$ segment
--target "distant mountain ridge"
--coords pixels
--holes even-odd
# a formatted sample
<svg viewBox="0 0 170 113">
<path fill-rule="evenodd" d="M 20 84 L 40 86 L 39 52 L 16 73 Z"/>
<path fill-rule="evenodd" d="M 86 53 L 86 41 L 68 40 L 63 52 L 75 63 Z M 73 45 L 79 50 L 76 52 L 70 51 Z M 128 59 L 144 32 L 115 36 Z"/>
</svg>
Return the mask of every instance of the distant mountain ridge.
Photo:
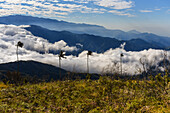
<svg viewBox="0 0 170 113">
<path fill-rule="evenodd" d="M 127 32 L 129 33 L 138 34 L 142 33 L 140 32 L 135 30 L 131 30 L 129 31 Z"/>
<path fill-rule="evenodd" d="M 17 15 L 10 15 L 12 16 L 8 16 L 0 17 L 0 23 L 8 24 L 21 25 L 33 25 L 42 26 L 40 27 L 46 28 L 50 30 L 61 31 L 67 31 L 78 34 L 88 34 L 105 37 L 109 37 L 114 38 L 120 40 L 126 40 L 137 39 L 139 38 L 146 41 L 147 42 L 152 44 L 153 45 L 157 45 L 162 48 L 165 48 L 170 47 L 170 38 L 168 37 L 159 36 L 151 33 L 141 33 L 135 30 L 132 30 L 128 32 L 125 32 L 121 30 L 111 30 L 107 29 L 102 26 L 97 25 L 83 24 L 72 23 L 68 22 L 55 20 L 53 19 L 41 18 L 29 16 Z"/>
<path fill-rule="evenodd" d="M 34 35 L 37 36 L 42 37 L 45 39 L 49 40 L 49 42 L 53 43 L 58 41 L 63 40 L 70 46 L 74 46 L 78 43 L 82 44 L 83 46 L 83 50 L 89 50 L 97 52 L 104 52 L 109 49 L 112 48 L 114 49 L 120 47 L 121 44 L 126 43 L 125 48 L 125 50 L 130 51 L 138 51 L 151 48 L 156 49 L 164 49 L 159 46 L 160 45 L 155 45 L 147 42 L 141 39 L 134 39 L 127 41 L 121 41 L 114 38 L 104 37 L 92 35 L 86 34 L 77 34 L 66 31 L 55 31 L 49 30 L 45 28 L 40 27 L 35 25 L 32 25 L 29 27 L 24 28 L 29 31 Z"/>
<path fill-rule="evenodd" d="M 0 17 L 0 22 L 6 23 L 6 24 L 23 25 L 37 25 L 42 27 L 47 28 L 51 30 L 62 31 L 64 30 L 69 31 L 73 31 L 71 30 L 75 31 L 72 29 L 76 29 L 75 32 L 77 32 L 76 30 L 80 31 L 79 32 L 92 29 L 96 28 L 99 29 L 106 29 L 102 26 L 86 24 L 78 24 L 69 22 L 54 20 L 55 19 L 42 18 L 29 16 L 17 15 L 10 15 L 12 16 L 8 16 Z"/>
<path fill-rule="evenodd" d="M 68 22 L 55 20 L 53 19 L 41 18 L 29 16 L 17 15 L 10 15 L 12 16 L 8 16 L 0 17 L 0 22 L 7 24 L 22 25 L 35 25 L 40 26 L 46 28 L 50 29 L 48 30 L 63 31 L 69 31 L 78 34 L 85 34 L 83 33 L 90 34 L 99 36 L 115 38 L 121 40 L 128 40 L 132 38 L 128 38 L 132 35 L 129 33 L 127 33 L 121 30 L 109 30 L 105 28 L 102 26 L 97 25 L 83 24 L 72 23 Z"/>
</svg>

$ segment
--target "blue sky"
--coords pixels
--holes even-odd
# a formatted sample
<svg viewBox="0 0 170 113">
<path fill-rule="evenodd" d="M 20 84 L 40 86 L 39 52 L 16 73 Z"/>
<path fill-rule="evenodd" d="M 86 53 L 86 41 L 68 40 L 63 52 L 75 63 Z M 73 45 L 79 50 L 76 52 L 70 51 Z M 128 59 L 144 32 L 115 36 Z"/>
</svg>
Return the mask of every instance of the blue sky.
<svg viewBox="0 0 170 113">
<path fill-rule="evenodd" d="M 29 15 L 41 17 L 50 18 L 67 21 L 71 22 L 82 23 L 94 24 L 101 25 L 109 29 L 120 29 L 126 31 L 130 30 L 135 29 L 142 32 L 149 32 L 164 36 L 169 36 L 170 38 L 170 0 L 0 0 L 0 16 L 14 15 L 15 14 Z"/>
</svg>

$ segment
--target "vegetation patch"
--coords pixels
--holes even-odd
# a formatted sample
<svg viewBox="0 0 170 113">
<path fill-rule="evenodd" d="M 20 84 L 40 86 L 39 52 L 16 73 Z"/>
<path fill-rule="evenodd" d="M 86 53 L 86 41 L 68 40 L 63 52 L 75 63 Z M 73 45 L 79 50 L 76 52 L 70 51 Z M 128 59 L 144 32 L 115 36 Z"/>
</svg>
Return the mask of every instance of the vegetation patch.
<svg viewBox="0 0 170 113">
<path fill-rule="evenodd" d="M 85 112 L 94 113 L 125 112 L 129 113 L 134 112 L 170 112 L 170 94 L 169 96 L 170 90 L 170 85 L 169 78 L 165 76 L 166 77 L 162 77 L 158 75 L 151 80 L 114 80 L 109 77 L 102 77 L 98 80 L 89 80 L 91 79 L 83 80 L 75 80 L 55 81 L 47 83 L 46 82 L 35 84 L 27 84 L 20 86 L 12 86 L 8 84 L 7 86 L 1 83 L 0 84 L 0 112 L 64 112 L 62 113 L 70 112 L 74 112 L 78 113 L 80 112 L 87 113 Z"/>
</svg>

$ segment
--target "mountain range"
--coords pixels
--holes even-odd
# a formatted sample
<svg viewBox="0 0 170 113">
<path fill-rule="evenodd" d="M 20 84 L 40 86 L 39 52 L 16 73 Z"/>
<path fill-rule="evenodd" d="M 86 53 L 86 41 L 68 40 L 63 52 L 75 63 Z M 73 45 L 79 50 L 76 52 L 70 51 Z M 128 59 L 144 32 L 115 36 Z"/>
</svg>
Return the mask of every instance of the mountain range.
<svg viewBox="0 0 170 113">
<path fill-rule="evenodd" d="M 50 43 L 54 43 L 63 40 L 70 46 L 83 45 L 82 48 L 81 47 L 79 51 L 73 51 L 77 54 L 84 50 L 90 50 L 95 52 L 102 53 L 110 49 L 110 48 L 114 49 L 120 47 L 120 45 L 126 43 L 125 48 L 123 48 L 127 51 L 139 51 L 152 48 L 153 49 L 165 49 L 170 47 L 170 38 L 168 37 L 164 37 L 160 36 L 150 33 L 142 33 L 138 31 L 134 30 L 133 30 L 126 32 L 119 30 L 110 30 L 98 25 L 80 24 L 73 23 L 62 21 L 55 20 L 51 19 L 41 18 L 29 16 L 15 15 L 11 16 L 0 17 L 0 24 L 4 24 L 23 25 L 31 25 L 28 27 L 23 27 L 28 31 L 29 31 L 35 36 L 41 37 L 48 40 Z M 73 75 L 72 79 L 77 78 L 75 77 L 86 78 L 87 74 L 83 73 L 80 74 L 76 73 L 76 74 L 59 68 L 54 66 L 34 61 L 21 61 L 19 62 L 9 62 L 11 63 L 0 64 L 0 78 L 3 78 L 5 74 L 9 71 L 14 72 L 12 71 L 17 71 L 17 66 L 19 63 L 19 69 L 20 73 L 24 76 L 29 75 L 33 76 L 35 75 L 39 77 L 37 78 L 43 78 L 43 77 L 48 75 L 49 79 L 59 79 L 59 74 L 61 70 L 62 76 L 63 78 L 68 76 L 66 75 Z M 98 74 L 94 75 L 92 79 L 100 78 Z"/>
<path fill-rule="evenodd" d="M 120 40 L 124 40 L 139 39 L 139 38 L 149 43 L 154 45 L 158 45 L 159 47 L 166 48 L 170 47 L 170 38 L 168 37 L 159 36 L 152 33 L 141 33 L 135 30 L 132 30 L 128 32 L 125 32 L 121 30 L 112 30 L 104 28 L 103 26 L 86 24 L 82 23 L 74 23 L 63 21 L 59 21 L 54 19 L 42 18 L 34 17 L 30 16 L 16 15 L 10 15 L 12 16 L 8 16 L 0 17 L 0 23 L 8 24 L 21 25 L 36 25 L 50 30 L 61 31 L 68 31 L 77 34 L 87 34 L 99 36 L 103 37 L 107 37 L 114 38 Z"/>
<path fill-rule="evenodd" d="M 74 46 L 79 43 L 79 44 L 83 45 L 82 51 L 85 50 L 89 50 L 97 52 L 104 52 L 109 49 L 111 48 L 116 49 L 114 48 L 120 47 L 121 44 L 126 43 L 125 48 L 125 50 L 130 51 L 138 51 L 151 48 L 156 49 L 163 49 L 161 46 L 154 44 L 149 43 L 141 39 L 133 39 L 126 41 L 119 40 L 114 38 L 104 37 L 92 35 L 86 34 L 78 34 L 72 33 L 68 31 L 59 31 L 49 30 L 45 28 L 40 27 L 35 25 L 31 25 L 30 27 L 26 27 L 25 29 L 31 32 L 33 35 L 41 37 L 46 39 L 50 41 L 49 42 L 53 43 L 58 41 L 63 40 L 70 46 Z"/>
<path fill-rule="evenodd" d="M 0 23 L 4 24 L 23 25 L 30 25 L 32 26 L 28 28 L 24 28 L 26 29 L 32 33 L 33 35 L 42 37 L 48 40 L 53 43 L 60 40 L 63 40 L 69 44 L 67 45 L 74 46 L 78 43 L 82 44 L 85 50 L 90 50 L 98 52 L 103 52 L 111 48 L 115 48 L 119 47 L 122 43 L 126 42 L 125 50 L 130 51 L 138 51 L 151 48 L 156 49 L 162 49 L 169 48 L 170 46 L 170 38 L 168 37 L 164 37 L 160 36 L 150 33 L 141 33 L 135 30 L 132 30 L 128 32 L 125 32 L 121 30 L 111 30 L 107 29 L 102 26 L 86 24 L 81 24 L 73 23 L 51 19 L 34 17 L 30 16 L 16 15 L 10 15 L 12 16 L 8 16 L 0 17 Z"/>
</svg>

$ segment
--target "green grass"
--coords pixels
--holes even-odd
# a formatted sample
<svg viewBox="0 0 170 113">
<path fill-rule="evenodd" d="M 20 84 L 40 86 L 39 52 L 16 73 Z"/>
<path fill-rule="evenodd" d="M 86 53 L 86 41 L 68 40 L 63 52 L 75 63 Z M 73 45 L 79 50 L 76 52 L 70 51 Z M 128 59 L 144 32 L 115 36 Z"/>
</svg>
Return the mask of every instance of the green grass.
<svg viewBox="0 0 170 113">
<path fill-rule="evenodd" d="M 156 79 L 152 81 L 145 81 L 129 80 L 125 81 L 121 80 L 113 80 L 108 77 L 102 77 L 98 80 L 72 80 L 49 82 L 50 83 L 29 84 L 20 86 L 4 85 L 0 84 L 0 111 L 1 113 L 5 112 L 9 113 L 10 112 L 52 112 L 61 112 L 65 113 L 69 112 L 74 113 L 87 113 L 85 112 L 94 113 L 102 113 L 123 112 L 127 113 L 136 112 L 166 112 L 170 112 L 170 91 L 169 87 L 170 83 L 167 79 L 164 83 L 161 79 Z"/>
</svg>

